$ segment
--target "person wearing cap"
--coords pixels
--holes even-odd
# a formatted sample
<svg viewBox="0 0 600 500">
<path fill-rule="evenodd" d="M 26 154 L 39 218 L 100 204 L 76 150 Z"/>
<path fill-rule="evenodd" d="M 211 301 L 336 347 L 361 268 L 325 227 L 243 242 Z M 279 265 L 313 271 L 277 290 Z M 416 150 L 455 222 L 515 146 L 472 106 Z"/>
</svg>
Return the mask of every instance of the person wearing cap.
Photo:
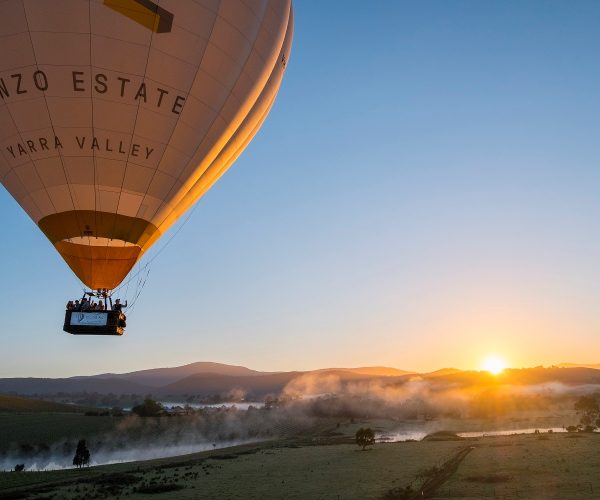
<svg viewBox="0 0 600 500">
<path fill-rule="evenodd" d="M 123 307 L 127 307 L 127 302 L 126 300 L 125 304 L 121 304 L 120 299 L 116 299 L 115 303 L 113 306 L 113 310 L 121 312 Z"/>
</svg>

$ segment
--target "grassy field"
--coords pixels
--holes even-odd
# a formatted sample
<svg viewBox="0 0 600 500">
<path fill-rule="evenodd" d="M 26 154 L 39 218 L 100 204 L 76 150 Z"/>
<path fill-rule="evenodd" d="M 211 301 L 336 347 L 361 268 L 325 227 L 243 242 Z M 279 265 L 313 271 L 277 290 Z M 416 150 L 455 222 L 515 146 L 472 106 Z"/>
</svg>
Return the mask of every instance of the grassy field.
<svg viewBox="0 0 600 500">
<path fill-rule="evenodd" d="M 600 436 L 596 434 L 579 433 L 571 434 L 512 436 L 500 438 L 487 438 L 479 441 L 476 451 L 464 461 L 455 475 L 438 492 L 439 498 L 450 498 L 457 496 L 472 498 L 580 499 L 600 498 Z"/>
<path fill-rule="evenodd" d="M 104 440 L 108 435 L 117 440 L 138 441 L 152 441 L 154 437 L 170 434 L 181 434 L 186 430 L 197 430 L 197 434 L 205 434 L 212 429 L 208 423 L 202 427 L 197 428 L 199 421 L 197 417 L 182 416 L 175 418 L 151 419 L 137 419 L 133 417 L 104 417 L 86 416 L 81 413 L 56 413 L 46 412 L 4 413 L 0 412 L 0 453 L 23 444 L 34 446 L 44 443 L 50 445 L 67 441 L 72 442 L 84 438 L 89 441 Z M 426 432 L 433 432 L 439 428 L 448 429 L 458 432 L 468 430 L 487 430 L 491 428 L 559 427 L 563 424 L 575 421 L 573 417 L 546 415 L 527 415 L 520 419 L 512 418 L 487 422 L 473 419 L 433 422 Z M 329 428 L 331 432 L 325 434 L 326 441 L 331 442 L 332 433 L 346 440 L 364 423 L 359 421 L 352 423 L 346 420 L 340 429 L 333 428 L 337 419 L 323 420 L 317 425 L 310 423 L 310 431 L 316 438 Z M 275 436 L 287 436 L 306 433 L 307 429 L 294 420 L 284 418 L 269 422 L 269 427 Z M 388 420 L 370 420 L 369 425 L 378 432 L 392 432 L 397 428 L 407 427 L 411 422 L 396 422 Z M 227 439 L 227 435 L 214 438 L 222 440 Z M 260 427 L 257 422 L 254 427 Z"/>
<path fill-rule="evenodd" d="M 48 453 L 55 451 L 57 447 L 64 447 L 67 454 L 72 454 L 71 449 L 83 435 L 93 438 L 103 436 L 115 429 L 118 424 L 118 418 L 85 416 L 84 412 L 95 409 L 90 408 L 6 395 L 0 395 L 0 470 L 15 467 L 10 457 L 21 457 L 20 461 L 31 462 L 34 455 Z"/>
<path fill-rule="evenodd" d="M 201 498 L 230 498 L 234 499 L 265 498 L 379 498 L 392 487 L 408 484 L 421 471 L 441 463 L 461 448 L 461 443 L 405 443 L 381 445 L 363 452 L 353 445 L 303 446 L 282 442 L 241 447 L 139 464 L 124 464 L 82 470 L 33 473 L 0 473 L 0 496 L 9 497 L 10 490 L 30 493 L 30 499 L 38 496 L 69 499 L 80 498 L 103 498 L 121 496 L 132 498 L 148 498 L 146 491 L 168 490 L 157 496 L 167 498 L 175 494 L 167 489 L 181 487 L 174 497 L 184 499 Z"/>
<path fill-rule="evenodd" d="M 600 436 L 591 434 L 542 434 L 455 441 L 433 441 L 378 444 L 364 452 L 349 444 L 314 445 L 307 441 L 288 440 L 242 446 L 168 459 L 54 472 L 0 473 L 0 498 L 53 498 L 57 499 L 120 498 L 204 498 L 369 499 L 402 498 L 397 492 L 411 484 L 415 490 L 442 470 L 445 463 L 467 448 L 471 448 L 445 482 L 439 486 L 433 498 L 468 498 L 587 499 L 600 497 L 600 458 L 597 452 L 600 445 Z"/>
<path fill-rule="evenodd" d="M 142 418 L 135 416 L 112 417 L 86 416 L 82 414 L 41 413 L 0 413 L 0 471 L 10 471 L 18 464 L 24 464 L 28 471 L 41 470 L 70 466 L 79 440 L 84 439 L 92 453 L 92 464 L 103 464 L 131 460 L 146 460 L 158 457 L 172 456 L 236 444 L 285 438 L 293 436 L 325 435 L 336 424 L 327 419 L 306 418 L 302 416 L 291 418 L 288 412 L 261 410 L 253 411 L 221 410 L 217 409 L 170 417 Z"/>
<path fill-rule="evenodd" d="M 75 413 L 25 413 L 16 415 L 12 413 L 0 413 L 0 452 L 4 451 L 15 445 L 27 444 L 35 446 L 43 443 L 51 444 L 61 440 L 78 440 L 82 436 L 91 437 L 105 433 L 114 429 L 119 421 L 119 417 L 90 417 Z"/>
<path fill-rule="evenodd" d="M 45 412 L 76 413 L 84 413 L 89 408 L 52 402 L 0 394 L 0 413 Z"/>
</svg>

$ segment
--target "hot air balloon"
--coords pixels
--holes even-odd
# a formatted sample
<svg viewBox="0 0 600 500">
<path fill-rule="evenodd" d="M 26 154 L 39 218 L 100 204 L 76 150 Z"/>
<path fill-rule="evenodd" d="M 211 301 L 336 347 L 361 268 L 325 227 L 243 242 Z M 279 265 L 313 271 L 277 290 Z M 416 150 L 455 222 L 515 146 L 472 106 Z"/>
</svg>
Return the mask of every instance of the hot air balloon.
<svg viewBox="0 0 600 500">
<path fill-rule="evenodd" d="M 289 57 L 293 31 L 292 0 L 4 0 L 0 6 L 0 178 L 3 185 L 39 227 L 80 280 L 91 290 L 108 292 L 120 284 L 143 254 L 227 171 L 259 129 L 275 100 Z M 79 333 L 92 333 L 95 326 L 82 320 Z"/>
</svg>

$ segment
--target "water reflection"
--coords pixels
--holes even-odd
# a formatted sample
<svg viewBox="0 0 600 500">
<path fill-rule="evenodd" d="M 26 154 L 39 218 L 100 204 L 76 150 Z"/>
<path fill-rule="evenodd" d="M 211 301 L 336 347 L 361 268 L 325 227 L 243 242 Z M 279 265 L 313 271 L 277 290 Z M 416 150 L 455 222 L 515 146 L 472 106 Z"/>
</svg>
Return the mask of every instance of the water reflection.
<svg viewBox="0 0 600 500">
<path fill-rule="evenodd" d="M 517 435 L 520 434 L 533 434 L 537 432 L 541 434 L 550 433 L 567 433 L 566 429 L 562 427 L 551 427 L 549 428 L 535 427 L 489 430 L 475 430 L 471 431 L 455 432 L 457 436 L 465 438 L 470 438 Z M 376 438 L 377 442 L 395 442 L 420 441 L 428 435 L 441 429 L 428 428 L 424 424 L 421 429 L 415 428 L 403 428 L 376 433 Z"/>
</svg>

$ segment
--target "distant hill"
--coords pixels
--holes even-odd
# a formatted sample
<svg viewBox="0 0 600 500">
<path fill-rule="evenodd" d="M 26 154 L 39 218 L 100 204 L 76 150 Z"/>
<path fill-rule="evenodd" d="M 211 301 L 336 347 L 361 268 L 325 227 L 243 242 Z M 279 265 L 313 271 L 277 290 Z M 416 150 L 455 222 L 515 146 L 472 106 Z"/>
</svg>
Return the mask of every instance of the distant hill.
<svg viewBox="0 0 600 500">
<path fill-rule="evenodd" d="M 125 380 L 117 379 L 106 379 L 91 377 L 76 377 L 72 378 L 53 379 L 47 378 L 8 378 L 0 379 L 0 393 L 22 395 L 42 395 L 62 393 L 71 394 L 85 392 L 96 392 L 102 394 L 107 394 L 111 393 L 119 395 L 124 394 L 147 394 L 151 392 L 153 388 Z"/>
<path fill-rule="evenodd" d="M 575 368 L 579 367 L 583 368 L 600 369 L 600 363 L 594 364 L 587 364 L 567 363 L 561 363 L 557 365 L 554 365 L 561 368 Z"/>
<path fill-rule="evenodd" d="M 458 387 L 497 385 L 502 384 L 527 386 L 554 382 L 571 385 L 600 384 L 600 370 L 585 368 L 559 368 L 555 367 L 547 368 L 540 367 L 536 368 L 507 369 L 498 375 L 493 375 L 485 371 L 461 371 L 431 378 L 430 380 L 437 384 L 446 384 Z"/>
<path fill-rule="evenodd" d="M 566 384 L 576 385 L 587 384 L 600 384 L 600 370 L 591 368 L 580 367 L 574 368 L 563 368 L 552 367 L 548 368 L 530 368 L 505 370 L 499 377 L 503 380 L 512 384 L 527 385 L 538 384 L 557 381 Z"/>
<path fill-rule="evenodd" d="M 249 376 L 266 374 L 269 372 L 261 372 L 240 366 L 209 362 L 197 362 L 178 367 L 149 369 L 120 374 L 107 373 L 88 377 L 72 377 L 79 379 L 93 378 L 110 379 L 115 378 L 147 386 L 160 387 L 176 382 L 192 375 L 206 373 L 229 376 Z"/>
<path fill-rule="evenodd" d="M 194 394 L 204 396 L 219 394 L 224 394 L 230 391 L 240 391 L 248 395 L 247 397 L 261 398 L 269 394 L 278 395 L 292 382 L 297 384 L 296 389 L 315 388 L 320 382 L 324 382 L 327 388 L 327 382 L 333 380 L 336 384 L 343 385 L 350 382 L 377 379 L 384 379 L 390 383 L 405 376 L 378 375 L 374 376 L 367 373 L 358 373 L 353 369 L 325 369 L 307 372 L 285 372 L 252 376 L 234 377 L 215 374 L 196 374 L 157 390 L 159 394 Z M 299 391 L 304 394 L 304 389 Z"/>
<path fill-rule="evenodd" d="M 460 373 L 462 370 L 457 369 L 453 368 L 444 368 L 431 372 L 423 374 L 423 376 L 428 378 L 441 377 L 451 375 L 458 373 Z"/>
<path fill-rule="evenodd" d="M 172 394 L 194 394 L 204 396 L 208 396 L 216 394 L 224 394 L 231 391 L 240 391 L 255 398 L 261 398 L 269 394 L 279 394 L 288 383 L 293 379 L 301 375 L 301 372 L 285 372 L 281 373 L 269 374 L 262 375 L 230 376 L 215 374 L 199 374 L 193 375 L 159 389 L 158 393 L 165 395 Z"/>
<path fill-rule="evenodd" d="M 77 406 L 38 400 L 5 395 L 0 394 L 0 412 L 4 413 L 5 412 L 58 412 L 65 413 L 84 412 L 87 408 Z"/>
<path fill-rule="evenodd" d="M 329 371 L 349 372 L 362 375 L 379 376 L 384 377 L 397 376 L 401 376 L 410 374 L 414 374 L 414 372 L 388 367 L 377 366 L 375 367 L 369 367 L 347 368 L 330 368 L 315 370 L 311 373 L 316 373 L 320 372 Z"/>
<path fill-rule="evenodd" d="M 124 373 L 107 373 L 90 376 L 78 376 L 58 379 L 34 378 L 8 378 L 0 379 L 0 393 L 6 393 L 22 395 L 47 395 L 60 393 L 71 394 L 86 392 L 105 394 L 112 393 L 117 395 L 128 394 L 183 394 L 210 395 L 223 393 L 235 389 L 256 394 L 268 394 L 282 389 L 292 379 L 303 373 L 327 374 L 336 376 L 344 380 L 352 378 L 404 376 L 413 372 L 386 367 L 330 368 L 308 372 L 263 372 L 240 366 L 209 362 L 198 362 L 176 367 L 150 369 Z"/>
</svg>

